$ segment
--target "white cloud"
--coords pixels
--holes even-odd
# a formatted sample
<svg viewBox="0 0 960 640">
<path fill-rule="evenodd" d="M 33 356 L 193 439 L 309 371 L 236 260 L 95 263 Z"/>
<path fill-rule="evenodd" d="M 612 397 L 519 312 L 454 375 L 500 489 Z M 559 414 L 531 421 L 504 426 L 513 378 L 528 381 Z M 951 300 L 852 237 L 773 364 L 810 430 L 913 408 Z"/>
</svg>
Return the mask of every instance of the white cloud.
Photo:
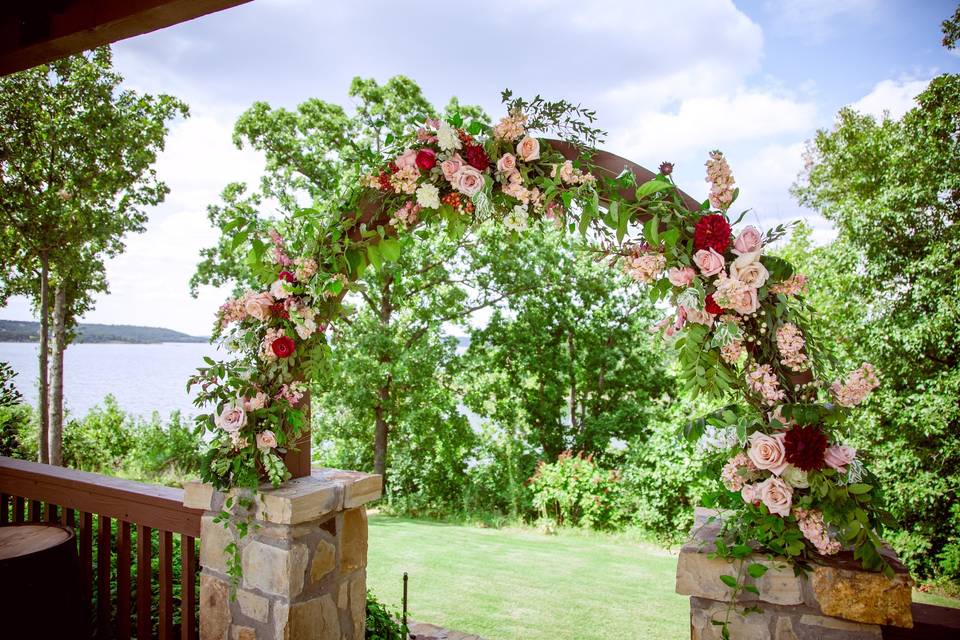
<svg viewBox="0 0 960 640">
<path fill-rule="evenodd" d="M 930 82 L 930 78 L 924 79 L 905 79 L 897 80 L 887 79 L 877 83 L 869 93 L 850 105 L 854 110 L 872 115 L 878 118 L 883 118 L 887 112 L 891 118 L 898 119 L 916 105 L 915 97 L 923 91 Z"/>
</svg>

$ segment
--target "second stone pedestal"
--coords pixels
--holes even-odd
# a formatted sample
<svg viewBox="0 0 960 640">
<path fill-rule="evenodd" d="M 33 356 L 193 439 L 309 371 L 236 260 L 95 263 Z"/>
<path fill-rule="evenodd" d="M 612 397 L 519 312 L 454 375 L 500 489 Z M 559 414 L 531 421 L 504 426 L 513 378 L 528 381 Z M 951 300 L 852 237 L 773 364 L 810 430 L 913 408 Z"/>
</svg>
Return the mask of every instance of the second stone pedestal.
<svg viewBox="0 0 960 640">
<path fill-rule="evenodd" d="M 252 497 L 249 535 L 238 537 L 235 522 L 228 528 L 215 520 L 229 496 L 197 482 L 185 487 L 184 505 L 205 510 L 201 526 L 200 640 L 362 640 L 364 636 L 366 593 L 367 518 L 365 504 L 380 497 L 383 482 L 379 475 L 315 468 L 310 476 L 294 479 L 277 489 L 263 488 Z M 232 600 L 228 567 L 235 556 L 228 550 L 231 543 L 237 545 L 243 574 Z"/>
</svg>

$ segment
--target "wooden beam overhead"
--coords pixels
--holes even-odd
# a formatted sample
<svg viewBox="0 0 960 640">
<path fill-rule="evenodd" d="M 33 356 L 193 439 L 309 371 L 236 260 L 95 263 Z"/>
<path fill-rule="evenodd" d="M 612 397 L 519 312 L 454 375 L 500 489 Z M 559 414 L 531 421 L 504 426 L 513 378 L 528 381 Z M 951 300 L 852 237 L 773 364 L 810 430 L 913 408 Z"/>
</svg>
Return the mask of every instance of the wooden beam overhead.
<svg viewBox="0 0 960 640">
<path fill-rule="evenodd" d="M 153 31 L 248 2 L 251 0 L 32 0 L 24 2 L 14 1 L 3 2 L 0 8 L 0 75 L 5 75 L 99 46 Z"/>
</svg>

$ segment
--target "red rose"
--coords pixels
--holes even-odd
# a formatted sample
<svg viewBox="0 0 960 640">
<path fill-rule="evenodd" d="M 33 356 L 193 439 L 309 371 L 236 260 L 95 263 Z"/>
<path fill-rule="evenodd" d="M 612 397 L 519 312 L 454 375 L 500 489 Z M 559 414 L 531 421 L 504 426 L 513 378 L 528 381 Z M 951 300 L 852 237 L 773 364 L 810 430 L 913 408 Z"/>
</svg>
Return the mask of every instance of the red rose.
<svg viewBox="0 0 960 640">
<path fill-rule="evenodd" d="M 295 350 L 295 343 L 289 336 L 281 336 L 272 341 L 271 348 L 274 354 L 279 358 L 286 358 L 293 354 Z"/>
<path fill-rule="evenodd" d="M 730 244 L 731 228 L 725 217 L 720 214 L 711 214 L 701 217 L 694 227 L 694 249 L 699 250 L 713 249 L 722 256 Z"/>
<path fill-rule="evenodd" d="M 713 315 L 719 315 L 723 313 L 723 309 L 718 305 L 714 299 L 712 294 L 708 294 L 705 298 L 705 310 L 709 313 Z"/>
<path fill-rule="evenodd" d="M 485 170 L 489 164 L 489 158 L 481 146 L 475 145 L 470 145 L 465 148 L 465 157 L 468 164 L 479 171 Z"/>
<path fill-rule="evenodd" d="M 416 165 L 422 170 L 427 171 L 433 168 L 436 164 L 436 153 L 431 149 L 425 148 L 418 151 L 415 161 Z"/>
<path fill-rule="evenodd" d="M 278 278 L 287 282 L 291 283 L 295 282 L 295 278 L 294 274 L 288 271 L 284 270 L 278 274 Z"/>
</svg>

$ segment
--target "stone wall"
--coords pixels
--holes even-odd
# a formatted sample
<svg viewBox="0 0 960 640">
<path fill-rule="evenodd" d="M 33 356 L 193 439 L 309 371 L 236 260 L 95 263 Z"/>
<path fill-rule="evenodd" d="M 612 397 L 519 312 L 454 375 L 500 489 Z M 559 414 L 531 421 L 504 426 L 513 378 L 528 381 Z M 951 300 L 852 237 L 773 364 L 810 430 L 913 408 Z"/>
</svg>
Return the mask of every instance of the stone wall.
<svg viewBox="0 0 960 640">
<path fill-rule="evenodd" d="M 746 594 L 739 608 L 753 604 L 760 607 L 761 612 L 744 616 L 733 613 L 730 626 L 731 637 L 740 640 L 855 640 L 878 639 L 882 637 L 881 625 L 912 628 L 911 600 L 912 582 L 906 570 L 889 549 L 888 558 L 895 569 L 895 577 L 890 579 L 876 573 L 864 571 L 847 551 L 813 566 L 811 574 L 797 576 L 785 560 L 759 555 L 751 556 L 748 561 L 764 564 L 769 570 L 759 579 L 747 578 L 747 583 L 757 587 L 761 595 Z M 715 513 L 698 509 L 690 541 L 682 548 L 678 561 L 676 589 L 678 593 L 690 596 L 691 639 L 720 639 L 720 627 L 711 622 L 725 618 L 729 590 L 720 580 L 719 575 L 737 575 L 736 566 L 723 559 L 707 557 L 720 530 L 719 521 L 711 518 Z"/>
<path fill-rule="evenodd" d="M 278 489 L 264 488 L 254 496 L 253 522 L 248 535 L 239 540 L 233 524 L 229 530 L 214 520 L 228 496 L 198 483 L 186 487 L 184 504 L 205 510 L 201 526 L 200 638 L 209 640 L 363 640 L 365 624 L 367 531 L 366 503 L 381 496 L 381 476 L 317 468 L 309 477 L 294 479 Z M 232 599 L 228 567 L 232 557 L 225 549 L 232 542 L 239 545 L 243 576 Z"/>
</svg>

